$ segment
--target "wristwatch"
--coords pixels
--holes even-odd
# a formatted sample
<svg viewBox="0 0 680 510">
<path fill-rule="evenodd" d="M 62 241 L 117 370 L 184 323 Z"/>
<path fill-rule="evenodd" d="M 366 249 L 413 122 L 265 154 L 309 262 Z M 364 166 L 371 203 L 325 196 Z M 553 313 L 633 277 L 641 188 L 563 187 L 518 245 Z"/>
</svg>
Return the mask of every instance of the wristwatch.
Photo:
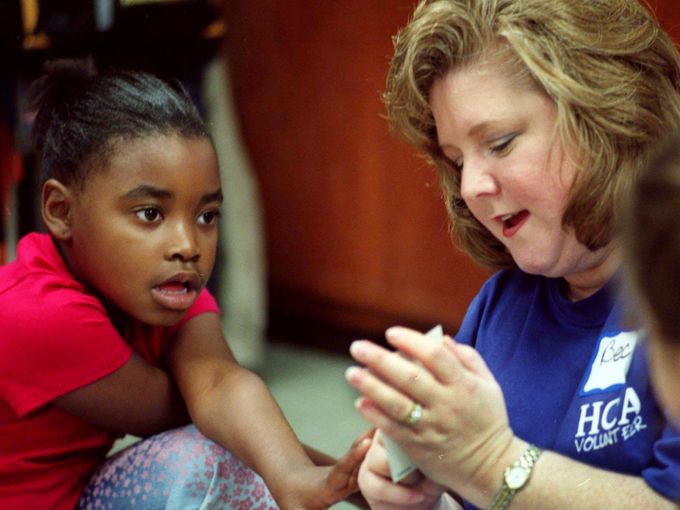
<svg viewBox="0 0 680 510">
<path fill-rule="evenodd" d="M 527 449 L 513 464 L 505 469 L 503 476 L 503 481 L 502 486 L 496 495 L 490 507 L 490 510 L 502 510 L 507 507 L 516 493 L 526 485 L 531 475 L 534 466 L 541 453 L 540 449 L 532 444 Z"/>
</svg>

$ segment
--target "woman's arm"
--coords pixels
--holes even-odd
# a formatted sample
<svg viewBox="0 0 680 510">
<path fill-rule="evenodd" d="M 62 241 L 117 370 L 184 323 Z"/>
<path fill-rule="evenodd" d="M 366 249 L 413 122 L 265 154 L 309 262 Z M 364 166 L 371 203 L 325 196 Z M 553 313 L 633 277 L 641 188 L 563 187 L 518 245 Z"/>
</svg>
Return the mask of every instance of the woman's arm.
<svg viewBox="0 0 680 510">
<path fill-rule="evenodd" d="M 552 452 L 544 452 L 538 460 L 528 485 L 514 497 L 511 509 L 554 510 L 566 509 L 597 510 L 605 508 L 613 510 L 664 509 L 677 509 L 677 504 L 663 497 L 650 488 L 642 478 L 613 472 L 589 466 Z M 486 480 L 479 485 L 476 491 L 493 495 L 500 488 L 502 473 L 505 467 L 513 463 L 524 451 L 526 443 L 518 439 L 517 444 L 490 469 Z M 479 500 L 490 504 L 491 500 L 486 497 Z M 512 457 L 518 451 L 517 457 Z"/>
<path fill-rule="evenodd" d="M 354 357 L 369 369 L 352 368 L 348 372 L 349 382 L 364 395 L 358 405 L 360 413 L 373 425 L 398 442 L 424 474 L 430 479 L 453 490 L 478 507 L 488 508 L 500 488 L 503 472 L 521 456 L 529 445 L 515 436 L 509 426 L 502 391 L 479 354 L 469 346 L 457 344 L 449 338 L 444 342 L 434 342 L 414 331 L 398 328 L 388 335 L 388 341 L 407 357 L 400 356 L 369 342 L 354 343 L 351 350 Z M 527 486 L 517 494 L 510 507 L 517 509 L 602 509 L 676 508 L 672 503 L 655 492 L 639 477 L 624 475 L 589 466 L 555 453 L 545 452 L 539 458 Z M 415 400 L 423 405 L 423 416 L 415 426 L 403 422 Z"/>
<path fill-rule="evenodd" d="M 317 467 L 307 455 L 263 381 L 253 373 L 239 366 L 223 337 L 218 315 L 207 313 L 193 318 L 178 331 L 170 350 L 169 361 L 178 386 L 186 402 L 192 421 L 203 434 L 225 447 L 258 472 L 264 479 L 279 504 L 284 507 L 323 508 L 343 499 L 356 490 L 356 478 L 360 462 L 368 447 L 368 442 L 356 444 L 335 467 Z"/>
</svg>

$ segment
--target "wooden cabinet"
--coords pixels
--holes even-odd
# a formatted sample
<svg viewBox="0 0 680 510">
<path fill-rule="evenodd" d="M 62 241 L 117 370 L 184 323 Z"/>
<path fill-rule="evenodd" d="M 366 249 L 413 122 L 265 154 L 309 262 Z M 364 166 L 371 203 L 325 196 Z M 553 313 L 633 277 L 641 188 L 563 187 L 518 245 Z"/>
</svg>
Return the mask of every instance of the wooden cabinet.
<svg viewBox="0 0 680 510">
<path fill-rule="evenodd" d="M 268 262 L 271 324 L 274 334 L 299 335 L 314 333 L 312 326 L 325 326 L 359 334 L 379 334 L 385 327 L 398 323 L 424 328 L 442 322 L 450 332 L 460 323 L 467 305 L 488 275 L 453 246 L 434 170 L 426 165 L 410 146 L 388 130 L 381 97 L 392 48 L 391 36 L 406 22 L 414 2 L 410 0 L 312 2 L 268 0 L 227 2 L 228 32 L 225 49 L 230 65 L 236 103 L 244 137 L 259 183 L 264 206 Z M 320 345 L 330 340 L 329 335 L 317 338 Z M 352 338 L 339 335 L 341 345 Z"/>
<path fill-rule="evenodd" d="M 264 204 L 272 329 L 289 334 L 315 333 L 308 325 L 323 325 L 358 333 L 377 335 L 386 326 L 399 323 L 425 328 L 442 321 L 449 331 L 455 331 L 471 298 L 488 275 L 454 247 L 449 236 L 446 216 L 434 173 L 406 143 L 389 133 L 380 97 L 392 51 L 391 37 L 405 24 L 414 4 L 413 0 L 341 0 L 329 2 L 262 0 L 231 0 L 227 2 L 228 35 L 225 50 L 230 63 L 237 107 L 245 138 L 259 181 Z M 652 6 L 662 23 L 675 39 L 680 41 L 680 8 L 675 0 L 653 0 Z M 339 335 L 336 340 L 342 346 L 351 337 Z M 317 342 L 325 343 L 332 337 L 322 333 Z"/>
</svg>

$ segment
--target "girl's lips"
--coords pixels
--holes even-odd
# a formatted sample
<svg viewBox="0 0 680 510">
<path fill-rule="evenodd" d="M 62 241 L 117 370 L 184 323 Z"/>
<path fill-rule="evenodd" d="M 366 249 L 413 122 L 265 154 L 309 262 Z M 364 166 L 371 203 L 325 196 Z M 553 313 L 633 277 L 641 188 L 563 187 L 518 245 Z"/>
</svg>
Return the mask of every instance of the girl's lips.
<svg viewBox="0 0 680 510">
<path fill-rule="evenodd" d="M 503 237 L 511 237 L 516 234 L 526 221 L 530 213 L 526 210 L 523 210 L 513 215 L 508 217 L 504 216 L 502 220 L 503 232 Z"/>
<path fill-rule="evenodd" d="M 179 282 L 169 282 L 152 288 L 151 295 L 156 302 L 167 309 L 178 311 L 186 311 L 193 303 L 197 296 L 197 291 L 189 286 Z"/>
</svg>

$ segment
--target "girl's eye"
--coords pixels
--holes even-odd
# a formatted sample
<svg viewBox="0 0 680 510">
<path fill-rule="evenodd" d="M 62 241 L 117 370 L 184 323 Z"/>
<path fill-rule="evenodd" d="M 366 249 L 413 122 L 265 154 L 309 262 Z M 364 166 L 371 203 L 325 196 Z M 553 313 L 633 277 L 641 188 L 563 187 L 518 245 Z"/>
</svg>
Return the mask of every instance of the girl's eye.
<svg viewBox="0 0 680 510">
<path fill-rule="evenodd" d="M 199 215 L 199 224 L 210 225 L 216 222 L 220 214 L 218 209 L 210 210 L 203 213 Z"/>
<path fill-rule="evenodd" d="M 503 155 L 509 147 L 514 140 L 517 135 L 513 134 L 505 137 L 499 140 L 497 144 L 491 147 L 491 152 L 498 155 Z"/>
<path fill-rule="evenodd" d="M 140 210 L 135 213 L 137 217 L 143 221 L 148 223 L 152 223 L 158 221 L 161 217 L 161 213 L 159 209 L 155 207 L 147 207 Z"/>
</svg>

